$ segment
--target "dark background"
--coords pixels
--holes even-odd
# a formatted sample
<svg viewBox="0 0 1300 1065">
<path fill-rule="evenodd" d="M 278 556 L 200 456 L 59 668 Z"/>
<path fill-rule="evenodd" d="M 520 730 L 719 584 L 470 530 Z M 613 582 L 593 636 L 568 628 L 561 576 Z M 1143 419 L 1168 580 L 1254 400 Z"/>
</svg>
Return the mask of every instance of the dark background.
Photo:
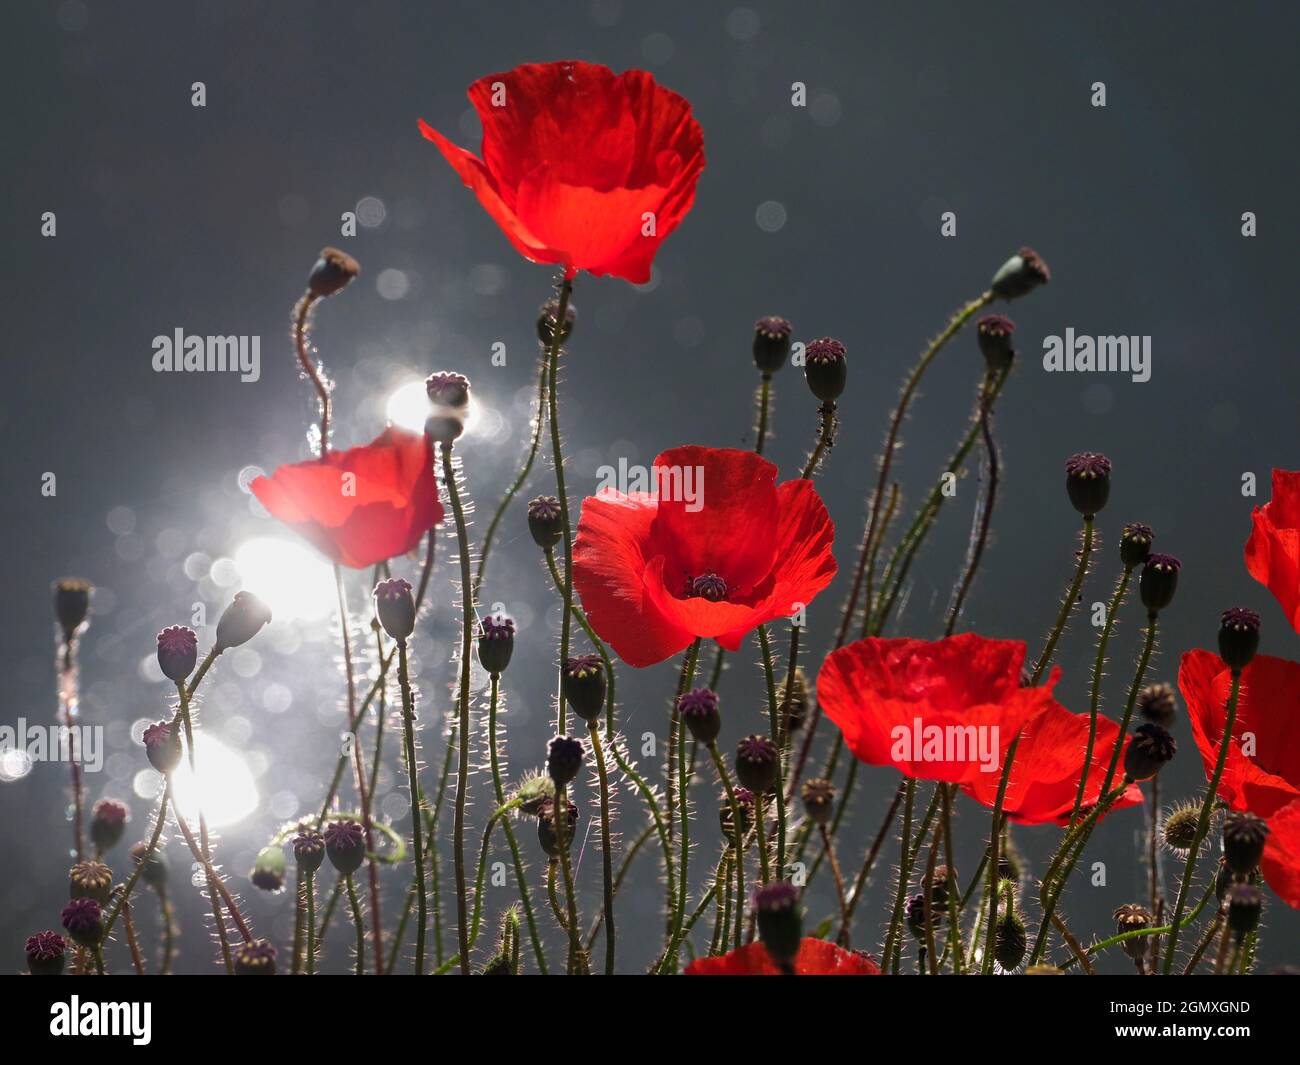
<svg viewBox="0 0 1300 1065">
<path fill-rule="evenodd" d="M 1218 611 L 1241 602 L 1263 612 L 1265 652 L 1296 658 L 1300 640 L 1240 561 L 1253 500 L 1241 497 L 1241 475 L 1297 465 L 1294 305 L 1296 14 L 1282 5 L 914 4 L 487 3 L 66 3 L 10 5 L 5 34 L 5 373 L 0 414 L 5 439 L 3 721 L 53 719 L 49 581 L 73 572 L 99 586 L 83 659 L 85 721 L 106 725 L 111 757 L 88 793 L 130 799 L 138 838 L 151 806 L 131 790 L 144 759 L 129 730 L 166 705 L 151 659 L 154 632 L 206 601 L 212 620 L 230 596 L 191 555 L 227 559 L 248 535 L 281 535 L 238 485 L 240 469 L 301 459 L 313 404 L 293 365 L 287 316 L 320 245 L 340 242 L 363 263 L 362 280 L 320 312 L 316 340 L 336 381 L 337 448 L 366 441 L 382 427 L 384 399 L 394 382 L 441 367 L 466 371 L 493 418 L 462 446 L 481 530 L 525 447 L 534 370 L 533 318 L 553 275 L 521 260 L 415 126 L 419 116 L 474 149 L 479 137 L 463 91 L 476 77 L 526 61 L 575 57 L 648 70 L 693 102 L 709 160 L 693 212 L 660 250 L 650 290 L 581 276 L 562 406 L 574 494 L 591 491 L 602 462 L 643 462 L 675 443 L 751 445 L 750 322 L 764 312 L 789 316 L 799 337 L 840 336 L 852 363 L 839 440 L 818 482 L 840 527 L 837 555 L 848 568 L 888 411 L 915 352 L 1021 243 L 1033 244 L 1053 267 L 1053 283 L 1011 308 L 1023 361 L 1001 400 L 997 429 L 1006 470 L 991 545 L 964 626 L 1039 646 L 1069 572 L 1077 520 L 1061 489 L 1063 460 L 1077 449 L 1105 450 L 1116 470 L 1086 605 L 1110 593 L 1119 526 L 1143 519 L 1185 567 L 1150 676 L 1173 681 L 1180 652 L 1213 643 Z M 319 802 L 341 715 L 342 684 L 326 625 L 276 622 L 239 664 L 222 662 L 205 690 L 203 726 L 246 755 L 259 778 L 260 810 L 224 832 L 219 853 L 261 934 L 286 938 L 291 899 L 258 894 L 242 877 L 272 829 Z M 57 925 L 66 886 L 65 766 L 43 764 L 19 781 L 0 783 L 0 943 L 13 968 L 29 932 Z M 548 732 L 546 668 L 558 615 L 518 504 L 507 518 L 485 591 L 522 621 L 506 717 L 515 772 L 539 761 Z M 896 465 L 912 508 L 958 438 L 982 365 L 969 331 L 947 349 L 927 379 Z M 1063 906 L 1079 934 L 1108 933 L 1112 908 L 1143 897 L 1142 811 L 1129 809 L 1102 825 L 1089 855 L 1107 862 L 1107 887 L 1078 878 Z M 969 476 L 916 567 L 899 633 L 937 636 L 968 532 L 976 480 Z M 151 372 L 151 338 L 176 329 L 262 336 L 262 381 Z M 446 711 L 457 616 L 445 538 L 430 617 L 416 642 L 427 762 L 442 762 L 434 716 Z M 1153 379 L 1042 372 L 1041 338 L 1073 326 L 1079 333 L 1151 335 Z M 659 949 L 661 891 L 645 856 L 620 897 L 621 967 L 635 972 Z M 790 370 L 778 375 L 772 458 L 794 477 L 815 431 L 814 402 Z M 672 666 L 619 675 L 624 728 L 664 733 Z M 723 689 L 727 743 L 764 725 L 753 647 L 736 657 Z M 898 778 L 892 770 L 867 769 L 841 848 L 855 869 Z M 1093 631 L 1078 617 L 1059 649 L 1064 703 L 1085 710 Z M 1117 713 L 1140 641 L 1140 610 L 1130 601 L 1113 640 L 1106 707 Z M 1259 953 L 1264 967 L 1296 960 L 1297 915 L 1271 896 Z M 182 970 L 211 971 L 196 893 L 178 882 Z M 1190 797 L 1204 780 L 1184 716 L 1178 721 L 1179 759 L 1165 774 L 1163 797 Z M 890 888 L 883 864 L 861 909 L 856 945 L 878 947 Z M 988 813 L 962 800 L 958 867 L 973 870 Z M 700 875 L 717 857 L 710 776 L 697 786 Z M 368 196 L 383 202 L 384 220 L 344 242 L 338 217 Z M 598 912 L 600 851 L 593 836 L 581 859 L 584 915 Z M 813 608 L 815 647 L 825 647 L 844 590 L 840 581 Z M 1015 833 L 1039 873 L 1059 833 L 1043 826 Z M 400 814 L 405 790 L 391 757 L 379 791 Z M 640 804 L 624 793 L 618 826 L 628 836 L 644 823 Z M 771 233 L 756 222 L 766 200 L 784 205 L 785 225 Z M 344 969 L 350 934 L 336 924 L 327 963 Z M 831 912 L 825 876 L 811 900 L 810 923 Z M 474 778 L 476 824 L 486 816 L 490 778 Z M 388 927 L 406 875 L 387 873 Z M 151 906 L 138 906 L 146 945 L 156 942 Z M 957 212 L 958 237 L 940 237 L 940 212 Z M 808 84 L 809 108 L 789 106 L 794 80 Z M 39 236 L 45 210 L 58 212 L 58 238 Z M 1242 211 L 1258 214 L 1259 237 L 1240 236 Z M 43 472 L 58 473 L 58 497 L 40 496 Z M 207 108 L 190 106 L 192 82 L 207 83 Z M 1106 82 L 1108 107 L 1090 106 L 1092 82 Z M 540 461 L 524 499 L 551 483 Z M 507 344 L 507 367 L 489 365 L 495 341 Z M 536 872 L 538 850 L 525 823 L 521 838 Z M 510 893 L 488 891 L 490 922 Z M 172 841 L 174 880 L 187 864 Z M 1132 971 L 1116 951 L 1103 967 Z"/>
</svg>

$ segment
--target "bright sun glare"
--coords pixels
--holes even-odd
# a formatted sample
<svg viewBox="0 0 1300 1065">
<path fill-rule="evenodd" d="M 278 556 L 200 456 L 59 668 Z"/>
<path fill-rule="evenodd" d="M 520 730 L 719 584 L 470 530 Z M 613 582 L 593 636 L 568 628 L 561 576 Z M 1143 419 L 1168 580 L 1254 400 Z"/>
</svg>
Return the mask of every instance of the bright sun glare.
<svg viewBox="0 0 1300 1065">
<path fill-rule="evenodd" d="M 423 379 L 416 378 L 403 384 L 391 393 L 386 404 L 386 417 L 394 426 L 416 432 L 423 431 L 430 409 L 430 403 Z M 473 435 L 478 417 L 478 406 L 471 395 L 469 410 L 465 420 L 465 435 Z"/>
<path fill-rule="evenodd" d="M 191 773 L 186 759 L 173 773 L 173 790 L 175 802 L 187 820 L 197 824 L 200 805 L 209 825 L 215 827 L 236 823 L 254 811 L 258 804 L 258 794 L 252 773 L 239 755 L 219 740 L 201 733 L 195 736 L 195 753 L 198 771 L 197 778 Z"/>
<path fill-rule="evenodd" d="M 270 607 L 274 618 L 280 620 L 321 618 L 332 612 L 335 606 L 335 591 L 332 570 L 329 564 L 307 546 L 274 537 L 259 537 L 248 540 L 237 549 L 234 559 L 243 587 L 266 601 Z"/>
</svg>

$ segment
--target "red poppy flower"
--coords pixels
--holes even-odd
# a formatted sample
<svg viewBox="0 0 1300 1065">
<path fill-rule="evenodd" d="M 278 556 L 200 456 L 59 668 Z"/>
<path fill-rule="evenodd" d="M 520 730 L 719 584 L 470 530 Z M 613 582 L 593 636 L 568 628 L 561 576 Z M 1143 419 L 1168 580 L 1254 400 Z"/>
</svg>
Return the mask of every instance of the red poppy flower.
<svg viewBox="0 0 1300 1065">
<path fill-rule="evenodd" d="M 444 519 L 434 472 L 432 445 L 425 435 L 390 427 L 371 443 L 344 451 L 330 451 L 322 458 L 279 467 L 272 475 L 254 479 L 250 489 L 274 517 L 291 528 L 336 563 L 362 569 L 416 548 L 425 532 Z"/>
<path fill-rule="evenodd" d="M 704 161 L 702 132 L 686 99 L 662 87 L 645 71 L 631 70 L 617 76 L 605 66 L 570 61 L 524 65 L 505 73 L 490 74 L 472 84 L 467 92 L 483 127 L 482 159 L 459 147 L 421 121 L 422 135 L 434 142 L 518 251 L 530 261 L 562 264 L 570 278 L 580 270 L 617 276 L 638 284 L 649 280 L 651 262 L 659 245 L 690 211 Z"/>
<path fill-rule="evenodd" d="M 1270 886 L 1291 905 L 1300 908 L 1300 663 L 1258 654 L 1243 671 L 1235 722 L 1217 795 L 1233 809 L 1252 812 L 1269 823 L 1270 831 L 1261 868 Z M 1196 649 L 1182 656 L 1178 683 L 1186 703 L 1194 737 L 1209 778 L 1213 771 L 1226 719 L 1227 704 L 1231 687 L 1231 673 L 1216 653 Z"/>
<path fill-rule="evenodd" d="M 1024 727 L 1013 762 L 1003 808 L 1011 819 L 1022 824 L 1068 823 L 1075 803 L 1089 733 L 1089 714 L 1072 712 L 1054 701 Z M 1099 716 L 1082 810 L 1086 811 L 1097 804 L 1119 732 L 1117 723 Z M 961 787 L 964 792 L 989 809 L 994 808 L 1003 762 L 996 773 L 981 773 Z M 1143 795 L 1137 784 L 1131 784 L 1109 810 L 1143 803 Z M 1116 777 L 1122 773 L 1122 753 Z"/>
<path fill-rule="evenodd" d="M 908 776 L 963 784 L 987 775 L 996 781 L 1007 747 L 1023 727 L 1052 704 L 1050 686 L 1021 688 L 1020 677 L 1025 651 L 1024 642 L 988 639 L 970 632 L 936 641 L 870 638 L 839 648 L 825 659 L 817 681 L 818 700 L 825 713 L 839 727 L 849 748 L 863 763 L 892 766 Z"/>
<path fill-rule="evenodd" d="M 879 966 L 867 956 L 843 949 L 828 941 L 811 937 L 804 937 L 795 961 L 795 975 L 833 976 L 846 975 L 882 975 Z M 756 941 L 722 956 L 698 958 L 687 965 L 684 971 L 686 975 L 716 975 L 727 976 L 782 975 L 761 942 Z"/>
<path fill-rule="evenodd" d="M 641 668 L 667 659 L 699 637 L 712 639 L 733 652 L 755 627 L 806 607 L 833 578 L 837 567 L 831 552 L 834 526 L 811 481 L 799 479 L 776 485 L 777 466 L 748 451 L 690 446 L 665 451 L 654 462 L 655 482 L 648 490 L 625 494 L 608 488 L 584 500 L 574 547 L 574 583 L 593 629 L 630 665 Z"/>
<path fill-rule="evenodd" d="M 1245 548 L 1245 563 L 1250 574 L 1268 588 L 1279 602 L 1293 626 L 1300 633 L 1300 471 L 1272 470 L 1272 498 L 1265 506 L 1255 508 L 1252 515 L 1252 531 Z"/>
</svg>

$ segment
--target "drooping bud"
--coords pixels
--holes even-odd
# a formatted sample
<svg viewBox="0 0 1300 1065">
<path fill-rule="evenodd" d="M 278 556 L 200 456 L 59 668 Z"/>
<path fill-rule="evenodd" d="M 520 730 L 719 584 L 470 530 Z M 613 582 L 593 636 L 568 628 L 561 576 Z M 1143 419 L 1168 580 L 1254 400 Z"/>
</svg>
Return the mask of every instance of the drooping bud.
<svg viewBox="0 0 1300 1065">
<path fill-rule="evenodd" d="M 1154 538 L 1154 533 L 1150 526 L 1140 523 L 1129 523 L 1124 526 L 1121 535 L 1119 547 L 1121 562 L 1128 570 L 1143 564 L 1148 557 Z"/>
<path fill-rule="evenodd" d="M 77 578 L 63 578 L 54 584 L 55 613 L 66 643 L 71 640 L 86 620 L 93 586 L 88 581 Z"/>
<path fill-rule="evenodd" d="M 272 618 L 271 610 L 261 599 L 246 590 L 236 593 L 230 605 L 226 608 L 218 622 L 214 649 L 219 654 L 228 649 L 242 645 L 252 639 Z"/>
<path fill-rule="evenodd" d="M 1137 704 L 1139 712 L 1144 720 L 1161 726 L 1167 729 L 1171 727 L 1175 721 L 1177 709 L 1177 696 L 1174 688 L 1165 682 L 1146 686 L 1139 694 Z"/>
<path fill-rule="evenodd" d="M 811 821 L 817 825 L 828 825 L 834 811 L 835 789 L 831 781 L 824 778 L 811 778 L 803 783 L 801 790 L 801 797 L 805 812 Z"/>
<path fill-rule="evenodd" d="M 349 876 L 361 866 L 365 859 L 366 849 L 364 828 L 359 822 L 347 820 L 342 820 L 329 823 L 324 833 L 326 852 L 333 867 L 342 875 Z"/>
<path fill-rule="evenodd" d="M 1263 819 L 1249 812 L 1233 811 L 1225 816 L 1222 835 L 1223 845 L 1223 856 L 1229 868 L 1236 874 L 1247 876 L 1257 869 L 1262 858 L 1270 828 Z"/>
<path fill-rule="evenodd" d="M 98 945 L 102 936 L 102 908 L 100 902 L 93 898 L 84 897 L 74 899 L 65 906 L 61 913 L 62 924 L 71 939 L 79 945 L 91 949 Z"/>
<path fill-rule="evenodd" d="M 1050 270 L 1042 259 L 1032 248 L 1022 247 L 1017 254 L 1011 257 L 996 273 L 989 287 L 997 297 L 1009 300 L 1021 297 L 1050 280 Z"/>
<path fill-rule="evenodd" d="M 105 798 L 97 801 L 92 808 L 90 831 L 90 839 L 101 852 L 108 851 L 120 841 L 130 817 L 128 808 L 122 803 L 113 799 Z"/>
<path fill-rule="evenodd" d="M 373 591 L 376 614 L 381 625 L 389 636 L 400 644 L 404 644 L 414 631 L 416 619 L 416 608 L 410 583 L 403 578 L 393 578 L 378 582 Z"/>
<path fill-rule="evenodd" d="M 579 718 L 590 723 L 600 717 L 606 697 L 606 677 L 603 661 L 597 654 L 574 656 L 566 660 L 562 677 L 562 689 L 565 700 Z"/>
<path fill-rule="evenodd" d="M 1139 582 L 1140 595 L 1144 605 L 1151 614 L 1156 614 L 1168 607 L 1175 595 L 1182 562 L 1173 556 L 1165 554 L 1150 554 L 1146 560 Z"/>
<path fill-rule="evenodd" d="M 555 820 L 555 799 L 546 799 L 541 804 L 537 814 L 538 823 L 537 830 L 539 843 L 545 853 L 551 858 L 559 858 L 560 852 Z M 565 833 L 565 842 L 566 850 L 572 849 L 579 813 L 576 804 L 566 799 L 565 803 L 568 815 Z"/>
<path fill-rule="evenodd" d="M 1137 904 L 1126 904 L 1116 909 L 1113 915 L 1116 925 L 1117 935 L 1153 927 L 1153 918 L 1150 912 Z M 1127 956 L 1134 960 L 1140 960 L 1148 954 L 1152 936 L 1137 936 L 1133 938 L 1122 941 L 1120 945 Z"/>
<path fill-rule="evenodd" d="M 547 772 L 558 788 L 565 786 L 575 778 L 582 767 L 584 759 L 584 749 L 581 740 L 565 736 L 555 736 L 548 745 Z"/>
<path fill-rule="evenodd" d="M 805 350 L 805 376 L 808 384 L 815 397 L 825 403 L 834 403 L 844 391 L 847 374 L 846 349 L 844 344 L 834 338 L 823 338 L 809 342 Z"/>
<path fill-rule="evenodd" d="M 759 318 L 755 324 L 755 334 L 753 344 L 753 358 L 758 369 L 764 376 L 770 376 L 782 367 L 790 355 L 792 327 L 788 320 L 775 316 Z"/>
<path fill-rule="evenodd" d="M 754 897 L 754 907 L 759 938 L 777 967 L 786 973 L 792 974 L 802 939 L 802 913 L 799 904 L 799 891 L 791 882 L 782 880 L 773 882 L 758 888 Z"/>
<path fill-rule="evenodd" d="M 286 864 L 283 848 L 278 844 L 272 844 L 259 851 L 248 877 L 255 887 L 268 892 L 277 892 L 284 888 Z"/>
<path fill-rule="evenodd" d="M 552 297 L 541 306 L 537 323 L 537 335 L 541 344 L 548 347 L 553 341 L 558 320 L 560 299 Z M 564 325 L 561 330 L 559 339 L 561 344 L 567 343 L 576 322 L 576 309 L 571 301 L 566 308 Z"/>
<path fill-rule="evenodd" d="M 1243 882 L 1237 882 L 1227 892 L 1227 915 L 1228 925 L 1238 942 L 1258 928 L 1263 906 L 1263 894 L 1256 886 Z"/>
<path fill-rule="evenodd" d="M 563 530 L 561 509 L 557 498 L 552 496 L 540 496 L 527 503 L 527 520 L 530 533 L 536 544 L 543 549 L 554 547 L 562 538 Z"/>
<path fill-rule="evenodd" d="M 241 943 L 232 950 L 232 957 L 235 975 L 275 975 L 277 950 L 266 939 L 255 939 L 250 941 Z"/>
<path fill-rule="evenodd" d="M 1218 638 L 1220 656 L 1232 670 L 1243 670 L 1254 657 L 1258 649 L 1260 640 L 1260 616 L 1255 612 L 1245 607 L 1233 607 L 1222 614 Z"/>
<path fill-rule="evenodd" d="M 315 872 L 320 868 L 326 856 L 326 838 L 318 831 L 309 827 L 303 827 L 294 837 L 292 847 L 296 863 L 305 872 Z"/>
<path fill-rule="evenodd" d="M 538 815 L 543 803 L 554 798 L 555 792 L 555 784 L 548 775 L 535 771 L 530 771 L 523 776 L 513 790 L 511 797 L 520 801 L 520 811 L 526 814 Z"/>
<path fill-rule="evenodd" d="M 772 789 L 777 775 L 779 754 L 776 745 L 768 736 L 750 735 L 738 743 L 736 755 L 736 775 L 742 785 L 758 795 L 764 794 Z"/>
<path fill-rule="evenodd" d="M 719 711 L 719 699 L 716 693 L 707 687 L 700 687 L 684 694 L 677 700 L 677 709 L 680 717 L 696 741 L 709 746 L 715 741 L 721 729 L 721 721 Z"/>
<path fill-rule="evenodd" d="M 995 925 L 995 935 L 994 958 L 1002 969 L 1009 972 L 1017 968 L 1023 960 L 1027 949 L 1027 936 L 1023 919 L 1014 911 L 1001 916 Z"/>
<path fill-rule="evenodd" d="M 979 347 L 989 370 L 996 373 L 1008 369 L 1013 362 L 1015 353 L 1012 344 L 1012 339 L 1015 329 L 1015 323 L 1004 315 L 990 314 L 979 319 L 976 329 Z"/>
<path fill-rule="evenodd" d="M 503 613 L 489 614 L 482 619 L 477 644 L 480 664 L 489 674 L 496 675 L 504 673 L 512 657 L 516 629 L 514 620 Z"/>
<path fill-rule="evenodd" d="M 1159 725 L 1144 723 L 1135 729 L 1125 750 L 1124 759 L 1125 775 L 1134 781 L 1141 781 L 1154 776 L 1175 756 L 1177 745 L 1170 733 Z"/>
<path fill-rule="evenodd" d="M 313 296 L 322 298 L 334 295 L 347 286 L 361 271 L 356 259 L 335 247 L 324 247 L 321 252 L 309 276 L 308 289 Z"/>
<path fill-rule="evenodd" d="M 170 626 L 157 634 L 157 658 L 163 675 L 177 684 L 183 681 L 193 672 L 197 662 L 197 636 L 190 628 L 182 626 Z"/>
<path fill-rule="evenodd" d="M 141 840 L 131 847 L 129 854 L 135 864 L 145 863 L 140 874 L 145 883 L 156 890 L 165 889 L 167 883 L 169 870 L 167 861 L 161 851 L 156 848 L 150 855 L 148 843 Z"/>
<path fill-rule="evenodd" d="M 434 443 L 449 446 L 463 433 L 469 410 L 470 382 L 463 374 L 445 371 L 430 374 L 425 383 L 431 406 L 431 412 L 426 421 L 425 432 Z"/>
<path fill-rule="evenodd" d="M 1098 453 L 1084 452 L 1073 455 L 1066 463 L 1066 485 L 1069 498 L 1076 510 L 1085 517 L 1093 517 L 1103 509 L 1109 497 L 1112 465 L 1109 459 Z"/>
<path fill-rule="evenodd" d="M 69 871 L 69 899 L 91 898 L 103 905 L 107 905 L 111 896 L 113 876 L 110 868 L 101 862 L 94 860 L 87 860 L 74 864 Z"/>
<path fill-rule="evenodd" d="M 63 937 L 52 931 L 42 931 L 31 936 L 25 942 L 25 952 L 29 972 L 36 976 L 56 976 L 62 973 L 65 965 L 67 944 Z"/>
<path fill-rule="evenodd" d="M 182 755 L 182 750 L 179 732 L 170 722 L 160 721 L 146 727 L 142 737 L 147 756 L 154 769 L 165 775 L 171 772 L 179 765 Z"/>
</svg>

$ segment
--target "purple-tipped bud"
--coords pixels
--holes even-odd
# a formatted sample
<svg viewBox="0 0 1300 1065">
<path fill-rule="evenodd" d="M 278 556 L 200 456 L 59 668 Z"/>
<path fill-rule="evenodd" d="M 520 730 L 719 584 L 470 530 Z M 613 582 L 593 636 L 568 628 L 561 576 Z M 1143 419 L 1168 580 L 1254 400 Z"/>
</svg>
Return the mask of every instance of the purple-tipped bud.
<svg viewBox="0 0 1300 1065">
<path fill-rule="evenodd" d="M 1122 564 L 1129 570 L 1144 563 L 1149 555 L 1151 546 L 1154 540 L 1154 534 L 1150 526 L 1140 523 L 1129 523 L 1123 527 L 1119 547 Z"/>
<path fill-rule="evenodd" d="M 844 391 L 847 376 L 846 347 L 841 341 L 831 338 L 821 338 L 808 343 L 805 350 L 805 377 L 813 395 L 824 403 L 834 403 Z"/>
<path fill-rule="evenodd" d="M 81 946 L 92 949 L 98 945 L 102 936 L 102 908 L 100 902 L 93 898 L 85 897 L 74 899 L 65 906 L 61 913 L 62 924 L 71 939 Z"/>
<path fill-rule="evenodd" d="M 1225 816 L 1222 834 L 1224 859 L 1231 871 L 1239 875 L 1248 876 L 1257 869 L 1262 858 L 1270 828 L 1263 819 L 1249 812 L 1233 811 Z"/>
<path fill-rule="evenodd" d="M 1243 607 L 1233 607 L 1222 614 L 1218 640 L 1221 658 L 1233 670 L 1243 670 L 1254 657 L 1258 649 L 1260 640 L 1260 617 L 1255 611 Z"/>
<path fill-rule="evenodd" d="M 482 620 L 477 644 L 480 664 L 490 674 L 498 675 L 504 672 L 508 666 L 512 656 L 516 631 L 515 621 L 506 614 L 490 614 Z"/>
<path fill-rule="evenodd" d="M 277 950 L 266 939 L 255 939 L 236 946 L 232 952 L 235 975 L 275 975 Z"/>
<path fill-rule="evenodd" d="M 713 744 L 721 730 L 721 722 L 719 710 L 719 699 L 716 693 L 708 687 L 699 687 L 680 696 L 677 702 L 677 712 L 695 740 L 706 745 Z"/>
<path fill-rule="evenodd" d="M 34 934 L 26 940 L 25 951 L 29 972 L 33 975 L 61 975 L 65 965 L 67 945 L 63 937 L 52 931 L 47 930 Z"/>
<path fill-rule="evenodd" d="M 563 787 L 573 780 L 581 769 L 584 761 L 584 749 L 581 740 L 565 736 L 555 736 L 548 745 L 547 766 L 548 774 L 558 787 Z"/>
<path fill-rule="evenodd" d="M 319 869 L 326 855 L 326 844 L 324 836 L 314 829 L 308 827 L 300 830 L 291 843 L 296 863 L 303 871 L 314 872 Z"/>
<path fill-rule="evenodd" d="M 425 432 L 433 442 L 448 447 L 463 433 L 469 408 L 470 382 L 463 374 L 443 371 L 431 374 L 425 381 L 426 390 L 431 406 L 431 412 L 426 421 Z"/>
<path fill-rule="evenodd" d="M 548 347 L 553 342 L 558 321 L 560 299 L 553 297 L 545 302 L 540 309 L 537 324 L 538 339 L 543 346 Z M 567 343 L 576 322 L 576 309 L 571 301 L 567 307 L 563 326 L 560 331 L 559 340 L 561 344 Z"/>
<path fill-rule="evenodd" d="M 776 881 L 756 889 L 754 897 L 754 907 L 759 937 L 775 964 L 785 972 L 792 973 L 802 938 L 802 915 L 799 903 L 799 891 L 789 881 Z"/>
<path fill-rule="evenodd" d="M 197 636 L 190 628 L 182 626 L 174 626 L 163 629 L 157 636 L 157 656 L 159 665 L 165 677 L 177 683 L 185 680 L 193 671 L 197 662 Z"/>
<path fill-rule="evenodd" d="M 111 896 L 113 881 L 111 869 L 106 865 L 96 860 L 87 860 L 74 864 L 69 871 L 69 898 L 74 899 L 87 898 L 94 899 L 102 905 L 107 905 Z"/>
<path fill-rule="evenodd" d="M 792 326 L 788 320 L 775 316 L 759 318 L 755 324 L 755 334 L 753 344 L 753 358 L 758 369 L 765 376 L 770 376 L 782 367 L 790 355 L 791 347 Z"/>
<path fill-rule="evenodd" d="M 1103 509 L 1109 496 L 1112 464 L 1109 459 L 1099 453 L 1083 452 L 1072 456 L 1066 463 L 1066 485 L 1069 498 L 1076 510 L 1085 517 L 1093 517 Z"/>
<path fill-rule="evenodd" d="M 327 297 L 335 294 L 347 286 L 360 272 L 359 264 L 353 257 L 335 247 L 324 247 L 321 252 L 309 276 L 308 289 L 311 294 L 317 297 Z"/>
<path fill-rule="evenodd" d="M 825 825 L 829 823 L 834 810 L 835 790 L 833 784 L 825 778 L 813 778 L 804 782 L 801 791 L 801 797 L 806 814 L 814 824 Z"/>
<path fill-rule="evenodd" d="M 758 795 L 762 795 L 771 790 L 775 782 L 778 769 L 779 754 L 775 743 L 768 736 L 750 735 L 740 741 L 737 748 L 735 765 L 737 777 L 742 785 Z"/>
<path fill-rule="evenodd" d="M 989 287 L 998 298 L 1010 300 L 1024 296 L 1038 287 L 1050 281 L 1050 271 L 1043 259 L 1030 247 L 1022 247 L 1017 254 L 1011 257 L 996 273 Z"/>
<path fill-rule="evenodd" d="M 1139 589 L 1142 603 L 1153 616 L 1168 607 L 1174 598 L 1181 568 L 1181 563 L 1176 557 L 1165 554 L 1150 554 L 1145 563 L 1139 582 Z"/>
<path fill-rule="evenodd" d="M 1015 354 L 1012 343 L 1012 339 L 1015 329 L 1015 323 L 1004 315 L 991 314 L 983 317 L 978 321 L 976 329 L 978 345 L 990 371 L 999 372 L 1006 370 L 1011 366 Z"/>
<path fill-rule="evenodd" d="M 389 636 L 400 644 L 405 643 L 414 630 L 416 619 L 416 608 L 410 583 L 402 578 L 393 578 L 377 583 L 373 591 L 376 614 L 381 625 Z"/>
<path fill-rule="evenodd" d="M 598 655 L 590 654 L 572 657 L 566 660 L 562 676 L 562 690 L 566 701 L 578 717 L 589 723 L 599 718 L 604 705 L 607 687 L 603 661 Z"/>
<path fill-rule="evenodd" d="M 109 850 L 120 841 L 130 817 L 128 808 L 122 803 L 114 799 L 104 798 L 93 805 L 90 829 L 91 840 L 101 852 Z"/>
<path fill-rule="evenodd" d="M 147 756 L 154 769 L 165 775 L 172 772 L 180 763 L 182 755 L 182 748 L 178 729 L 168 722 L 160 721 L 146 727 L 142 737 Z"/>
<path fill-rule="evenodd" d="M 335 821 L 327 825 L 324 835 L 326 851 L 331 863 L 340 874 L 347 876 L 355 872 L 363 863 L 366 853 L 365 835 L 363 826 L 355 821 Z"/>
<path fill-rule="evenodd" d="M 540 496 L 527 503 L 527 520 L 530 533 L 536 544 L 543 549 L 551 548 L 558 544 L 563 535 L 562 512 L 557 498 L 552 496 Z"/>
<path fill-rule="evenodd" d="M 251 640 L 272 618 L 271 609 L 260 599 L 249 591 L 239 591 L 218 621 L 216 635 L 215 650 L 219 654 L 230 648 L 239 646 Z"/>
<path fill-rule="evenodd" d="M 92 589 L 90 582 L 77 578 L 63 578 L 54 584 L 55 614 L 66 641 L 70 641 L 86 620 Z"/>
<path fill-rule="evenodd" d="M 1124 759 L 1125 776 L 1134 781 L 1141 781 L 1155 776 L 1176 754 L 1177 745 L 1170 733 L 1159 725 L 1144 723 L 1135 729 L 1125 750 Z"/>
</svg>

